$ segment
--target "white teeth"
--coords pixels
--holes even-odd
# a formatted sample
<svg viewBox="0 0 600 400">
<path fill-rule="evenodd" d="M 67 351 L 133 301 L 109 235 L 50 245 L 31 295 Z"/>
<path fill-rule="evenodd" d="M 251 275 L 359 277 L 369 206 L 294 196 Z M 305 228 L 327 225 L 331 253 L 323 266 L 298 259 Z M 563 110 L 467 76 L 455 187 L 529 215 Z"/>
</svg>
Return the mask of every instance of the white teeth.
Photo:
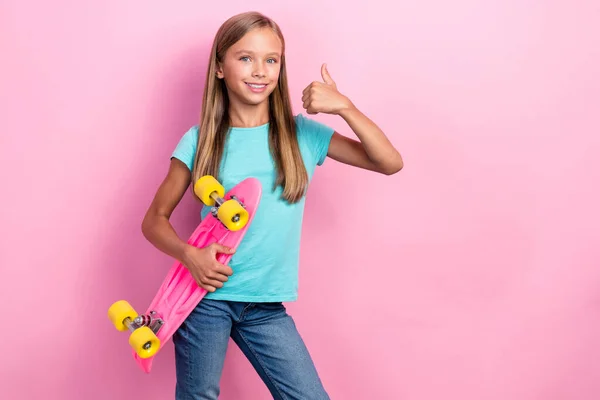
<svg viewBox="0 0 600 400">
<path fill-rule="evenodd" d="M 262 88 L 263 88 L 267 85 L 262 85 L 248 84 L 250 87 L 259 89 Z"/>
</svg>

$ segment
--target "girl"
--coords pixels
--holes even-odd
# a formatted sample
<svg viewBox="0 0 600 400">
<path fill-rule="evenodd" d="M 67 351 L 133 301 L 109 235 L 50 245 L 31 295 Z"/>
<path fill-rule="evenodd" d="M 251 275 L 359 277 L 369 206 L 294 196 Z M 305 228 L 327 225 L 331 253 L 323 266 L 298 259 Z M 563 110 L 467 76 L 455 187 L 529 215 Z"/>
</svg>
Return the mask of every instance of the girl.
<svg viewBox="0 0 600 400">
<path fill-rule="evenodd" d="M 172 154 L 170 167 L 151 204 L 142 224 L 143 235 L 158 249 L 182 262 L 207 294 L 173 337 L 176 360 L 176 399 L 216 399 L 227 347 L 230 336 L 249 359 L 275 399 L 324 399 L 328 397 L 301 337 L 282 303 L 297 299 L 298 257 L 305 191 L 316 167 L 328 157 L 343 163 L 389 175 L 398 172 L 404 166 L 401 156 L 378 127 L 358 110 L 350 100 L 339 92 L 325 65 L 321 69 L 323 82 L 312 82 L 302 93 L 303 106 L 308 114 L 327 113 L 341 116 L 357 136 L 359 141 L 341 135 L 324 125 L 301 115 L 293 116 L 288 91 L 284 38 L 277 24 L 262 14 L 251 12 L 232 17 L 221 26 L 215 37 L 210 56 L 200 123 L 185 133 Z M 190 185 L 205 174 L 215 175 L 227 190 L 246 177 L 257 177 L 264 187 L 261 202 L 244 239 L 227 267 L 215 261 L 217 253 L 232 253 L 217 243 L 202 249 L 190 246 L 176 234 L 168 219 Z M 205 206 L 200 214 L 204 217 L 210 210 Z"/>
</svg>

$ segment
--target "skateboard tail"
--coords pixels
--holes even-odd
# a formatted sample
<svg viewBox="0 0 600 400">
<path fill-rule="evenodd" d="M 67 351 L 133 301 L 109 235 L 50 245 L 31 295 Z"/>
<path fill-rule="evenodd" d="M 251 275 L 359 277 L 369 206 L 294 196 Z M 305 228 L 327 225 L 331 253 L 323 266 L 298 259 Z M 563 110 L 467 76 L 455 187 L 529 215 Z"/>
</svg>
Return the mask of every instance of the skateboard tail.
<svg viewBox="0 0 600 400">
<path fill-rule="evenodd" d="M 143 370 L 142 371 L 148 374 L 151 372 L 153 361 L 153 357 L 148 359 L 142 359 L 137 356 L 137 355 L 135 356 L 139 367 Z"/>
<path fill-rule="evenodd" d="M 148 309 L 147 313 L 151 310 L 157 311 L 159 317 L 163 319 L 164 323 L 156 335 L 160 342 L 160 347 L 163 348 L 172 338 L 173 334 L 202 299 L 206 295 L 207 291 L 198 285 L 185 266 L 176 261 L 172 268 L 172 276 L 167 279 L 170 283 L 169 285 L 160 289 L 159 294 L 161 301 L 152 302 Z M 147 358 L 143 358 L 138 355 L 136 351 L 132 349 L 132 354 L 135 361 L 143 372 L 150 373 L 154 359 L 160 351 Z M 206 240 L 210 240 L 207 236 Z"/>
</svg>

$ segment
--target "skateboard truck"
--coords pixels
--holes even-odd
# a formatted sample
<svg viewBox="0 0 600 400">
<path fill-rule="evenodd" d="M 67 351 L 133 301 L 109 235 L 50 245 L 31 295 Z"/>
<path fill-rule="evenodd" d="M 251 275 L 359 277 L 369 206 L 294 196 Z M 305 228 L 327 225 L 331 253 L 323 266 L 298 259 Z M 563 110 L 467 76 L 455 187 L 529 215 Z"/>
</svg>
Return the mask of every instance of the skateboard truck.
<svg viewBox="0 0 600 400">
<path fill-rule="evenodd" d="M 206 206 L 211 208 L 211 215 L 222 223 L 229 231 L 236 231 L 242 229 L 248 223 L 249 215 L 248 211 L 242 201 L 233 195 L 228 200 L 224 199 L 226 191 L 224 187 L 213 177 L 209 175 L 205 175 L 196 181 L 194 185 L 194 193 L 202 202 Z"/>
<path fill-rule="evenodd" d="M 137 316 L 133 321 L 129 316 L 122 323 L 132 332 L 144 326 L 147 326 L 156 334 L 160 329 L 164 323 L 163 319 L 157 316 L 157 311 L 151 311 L 148 315 L 146 314 Z"/>
<path fill-rule="evenodd" d="M 211 208 L 211 212 L 214 217 L 217 218 L 218 214 L 218 210 L 221 205 L 226 202 L 226 200 L 220 197 L 218 193 L 215 191 L 211 193 L 210 197 L 214 200 L 215 204 L 216 205 Z M 236 201 L 245 209 L 247 208 L 246 207 L 243 202 L 238 199 L 235 195 L 231 195 L 231 199 Z M 232 217 L 232 221 L 237 223 L 240 219 L 240 218 L 239 214 L 237 214 Z"/>
<path fill-rule="evenodd" d="M 157 352 L 161 345 L 160 340 L 157 335 L 165 323 L 162 313 L 152 310 L 145 314 L 139 315 L 128 302 L 123 299 L 112 304 L 109 309 L 108 314 L 109 318 L 113 323 L 116 329 L 120 331 L 130 331 L 129 343 L 140 358 L 151 358 Z"/>
</svg>

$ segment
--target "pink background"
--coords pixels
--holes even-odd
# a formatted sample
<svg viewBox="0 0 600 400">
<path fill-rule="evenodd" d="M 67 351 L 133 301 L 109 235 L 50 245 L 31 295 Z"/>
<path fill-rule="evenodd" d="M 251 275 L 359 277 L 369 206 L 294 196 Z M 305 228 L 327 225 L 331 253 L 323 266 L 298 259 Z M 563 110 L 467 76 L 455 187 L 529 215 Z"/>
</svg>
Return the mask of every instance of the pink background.
<svg viewBox="0 0 600 400">
<path fill-rule="evenodd" d="M 405 170 L 390 178 L 328 162 L 319 170 L 309 193 L 303 237 L 300 301 L 287 306 L 296 319 L 331 396 L 336 399 L 587 400 L 600 398 L 600 245 L 599 241 L 600 121 L 600 9 L 595 1 L 431 0 L 425 2 L 374 0 L 351 6 L 334 0 L 227 2 L 102 1 L 90 6 L 76 1 L 32 2 L 7 0 L 0 8 L 1 80 L 0 100 L 1 246 L 0 306 L 3 323 L 0 347 L 0 389 L 5 399 L 172 399 L 175 369 L 171 342 L 161 354 L 151 375 L 141 373 L 130 358 L 126 335 L 115 331 L 105 316 L 109 304 L 125 296 L 139 310 L 149 303 L 172 261 L 147 243 L 140 232 L 141 219 L 167 168 L 169 155 L 183 132 L 197 122 L 209 46 L 219 25 L 228 17 L 249 7 L 266 13 L 280 22 L 287 39 L 291 88 L 296 112 L 301 112 L 301 90 L 313 80 L 320 80 L 319 66 L 325 61 L 339 88 L 382 127 L 404 155 Z M 270 397 L 250 365 L 233 344 L 227 356 L 222 389 L 222 399 L 261 399 Z M 181 236 L 188 236 L 198 221 L 198 209 L 188 194 L 172 219 Z M 319 114 L 316 118 L 351 136 L 342 119 Z"/>
</svg>

